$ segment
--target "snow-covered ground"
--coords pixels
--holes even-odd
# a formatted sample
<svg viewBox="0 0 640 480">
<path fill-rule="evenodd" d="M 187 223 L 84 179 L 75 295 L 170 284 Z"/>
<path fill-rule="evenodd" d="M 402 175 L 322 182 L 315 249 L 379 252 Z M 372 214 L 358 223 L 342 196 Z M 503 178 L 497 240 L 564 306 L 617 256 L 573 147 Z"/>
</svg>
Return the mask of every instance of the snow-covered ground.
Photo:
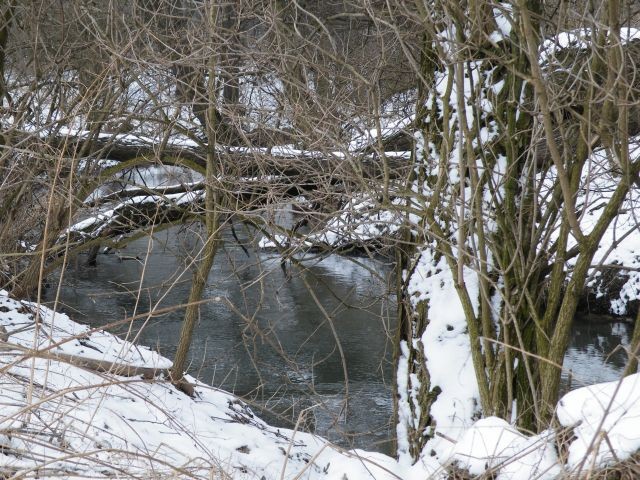
<svg viewBox="0 0 640 480">
<path fill-rule="evenodd" d="M 343 450 L 318 437 L 305 433 L 271 427 L 256 417 L 244 403 L 232 395 L 196 382 L 194 398 L 176 391 L 161 375 L 172 363 L 148 349 L 120 339 L 103 331 L 94 331 L 44 307 L 10 298 L 6 292 L 0 290 L 0 325 L 7 331 L 7 339 L 0 341 L 0 473 L 21 477 L 164 477 L 300 478 L 371 479 L 443 477 L 452 465 L 478 475 L 491 470 L 499 479 L 554 478 L 625 460 L 640 448 L 640 436 L 636 433 L 640 411 L 640 376 L 634 375 L 620 381 L 577 389 L 560 399 L 556 413 L 562 426 L 572 428 L 575 436 L 568 448 L 566 463 L 562 464 L 556 450 L 556 433 L 550 430 L 528 438 L 503 420 L 491 417 L 478 420 L 477 387 L 471 366 L 466 325 L 447 266 L 426 251 L 418 264 L 420 286 L 412 289 L 416 299 L 427 296 L 434 314 L 422 341 L 430 354 L 427 360 L 433 383 L 447 386 L 431 409 L 439 430 L 418 462 L 413 465 L 400 444 L 400 461 L 378 453 Z M 363 196 L 353 198 L 322 230 L 300 239 L 300 246 L 358 244 L 395 233 L 403 217 Z M 640 236 L 619 237 L 637 229 L 634 207 L 638 197 L 634 191 L 615 225 L 605 236 L 596 261 L 637 269 Z M 17 127 L 42 135 L 86 136 L 86 121 L 80 111 L 45 115 L 46 98 L 35 98 L 40 116 Z M 411 125 L 413 116 L 393 114 L 373 130 L 358 120 L 346 152 L 356 152 Z M 573 31 L 544 42 L 539 59 L 543 65 L 552 61 L 556 51 L 588 46 L 588 31 Z M 598 176 L 589 191 L 584 191 L 582 225 L 589 228 L 613 180 Z M 162 135 L 139 124 L 130 132 L 101 133 L 99 139 L 130 145 L 150 145 L 160 142 Z M 105 225 L 118 213 L 117 209 L 157 200 L 148 196 L 126 199 L 118 207 L 106 208 L 68 230 L 80 235 L 94 225 Z M 273 115 L 280 88 L 274 80 L 265 79 L 273 88 L 242 89 L 243 98 L 258 111 L 257 105 Z M 619 297 L 611 300 L 612 311 L 623 314 L 629 301 L 640 298 L 640 274 L 633 269 Z M 294 145 L 281 145 L 269 150 L 271 155 L 315 158 L 320 153 L 300 150 Z M 490 39 L 496 43 L 511 33 L 506 8 L 496 14 L 498 27 Z M 196 148 L 200 143 L 190 136 L 178 132 L 168 142 L 175 147 Z M 171 204 L 194 202 L 196 195 L 190 192 L 163 196 Z M 187 111 L 168 112 L 180 120 L 185 130 L 198 125 Z M 128 87 L 133 99 L 154 104 L 133 81 Z M 283 248 L 294 242 L 287 238 L 276 236 L 260 245 Z M 267 153 L 265 147 L 228 149 L 235 153 Z M 400 394 L 408 396 L 419 389 L 418 383 L 405 383 Z M 639 32 L 628 28 L 624 40 L 637 39 Z M 265 117 L 255 117 L 255 124 L 265 123 Z M 413 420 L 401 410 L 400 420 Z M 67 114 L 76 119 L 68 125 Z M 8 117 L 7 124 L 20 123 Z M 129 104 L 121 107 L 129 115 Z M 599 287 L 594 273 L 593 287 Z"/>
<path fill-rule="evenodd" d="M 232 395 L 189 379 L 196 384 L 194 398 L 183 394 L 162 379 L 162 372 L 171 366 L 171 362 L 145 347 L 137 346 L 103 331 L 95 331 L 72 321 L 65 315 L 34 304 L 11 299 L 5 291 L 0 291 L 0 324 L 7 330 L 8 340 L 0 344 L 0 470 L 16 476 L 111 477 L 130 478 L 135 475 L 216 478 L 323 478 L 331 479 L 404 478 L 395 460 L 381 454 L 354 450 L 347 452 L 311 434 L 271 427 L 256 417 L 244 403 Z M 107 372 L 109 363 L 124 374 L 122 365 L 157 369 L 157 376 L 146 375 L 124 376 Z M 139 373 L 131 368 L 129 374 Z"/>
<path fill-rule="evenodd" d="M 316 436 L 303 432 L 271 427 L 255 416 L 240 399 L 188 377 L 196 386 L 193 398 L 175 390 L 161 375 L 172 363 L 149 349 L 73 322 L 69 317 L 33 303 L 11 299 L 5 290 L 0 292 L 0 337 L 6 337 L 0 343 L 0 471 L 14 478 L 60 476 L 65 478 L 149 476 L 153 477 L 332 479 L 338 480 L 439 478 L 453 465 L 477 474 L 492 470 L 502 479 L 556 478 L 564 473 L 623 461 L 640 448 L 640 437 L 635 435 L 640 401 L 640 376 L 635 375 L 618 382 L 590 386 L 568 393 L 558 404 L 558 418 L 564 427 L 575 427 L 566 465 L 561 465 L 556 452 L 554 432 L 550 430 L 529 438 L 502 420 L 492 417 L 479 420 L 472 425 L 455 425 L 460 430 L 446 457 L 439 457 L 439 464 L 419 462 L 413 466 L 381 454 L 356 450 L 345 451 Z M 156 369 L 155 378 L 148 373 Z"/>
</svg>

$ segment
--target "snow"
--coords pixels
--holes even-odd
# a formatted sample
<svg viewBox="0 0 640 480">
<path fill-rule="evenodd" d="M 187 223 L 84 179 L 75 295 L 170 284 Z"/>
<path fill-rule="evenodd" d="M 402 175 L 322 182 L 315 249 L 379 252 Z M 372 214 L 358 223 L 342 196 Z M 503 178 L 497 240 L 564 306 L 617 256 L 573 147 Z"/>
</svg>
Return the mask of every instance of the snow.
<svg viewBox="0 0 640 480">
<path fill-rule="evenodd" d="M 510 15 L 512 12 L 512 5 L 502 2 L 499 8 L 494 8 L 494 18 L 501 34 L 507 37 L 511 34 L 513 20 L 506 14 Z"/>
<path fill-rule="evenodd" d="M 434 383 L 447 384 L 441 408 L 435 404 L 432 413 L 439 421 L 440 442 L 446 442 L 446 447 L 432 440 L 426 446 L 439 454 L 423 457 L 412 466 L 405 455 L 396 460 L 383 454 L 358 450 L 345 451 L 310 433 L 271 427 L 261 420 L 237 397 L 187 377 L 195 386 L 194 398 L 181 393 L 162 378 L 162 371 L 171 367 L 171 362 L 153 351 L 103 331 L 78 324 L 67 316 L 31 302 L 19 301 L 0 290 L 0 326 L 7 330 L 8 340 L 0 344 L 0 469 L 8 469 L 18 477 L 37 470 L 41 475 L 96 478 L 139 475 L 208 477 L 223 472 L 235 479 L 255 478 L 316 479 L 388 479 L 445 478 L 451 467 L 466 470 L 473 475 L 492 474 L 499 480 L 552 479 L 586 468 L 603 467 L 628 458 L 640 449 L 637 427 L 640 416 L 640 375 L 631 375 L 623 380 L 580 388 L 565 395 L 558 404 L 557 416 L 562 427 L 572 428 L 575 437 L 569 445 L 567 462 L 563 465 L 556 452 L 553 429 L 529 437 L 504 420 L 494 417 L 461 421 L 446 415 L 465 410 L 445 408 L 445 402 L 467 402 L 469 417 L 474 411 L 468 388 L 464 390 L 465 370 L 470 362 L 462 350 L 431 365 Z M 454 330 L 443 328 L 430 342 L 426 350 L 444 348 L 454 351 L 465 342 L 456 328 L 461 314 L 453 304 L 444 309 L 452 287 L 438 269 L 443 266 L 423 254 L 423 274 L 431 264 L 427 281 L 445 285 L 429 293 L 430 308 L 438 314 L 432 323 L 439 329 L 453 324 Z M 97 370 L 83 361 L 89 359 L 157 370 L 156 376 L 123 376 Z M 401 365 L 399 376 L 410 380 L 402 391 L 409 398 L 417 386 Z"/>
<path fill-rule="evenodd" d="M 195 399 L 180 394 L 160 378 L 122 377 L 74 365 L 73 358 L 161 370 L 171 367 L 171 362 L 149 349 L 75 323 L 66 316 L 29 302 L 16 301 L 0 290 L 0 324 L 9 331 L 9 343 L 2 346 L 0 384 L 0 466 L 19 469 L 23 473 L 47 463 L 49 469 L 76 475 L 112 476 L 127 473 L 166 472 L 178 468 L 195 475 L 210 475 L 216 468 L 232 472 L 234 477 L 264 478 L 420 478 L 439 475 L 451 463 L 476 475 L 493 471 L 499 479 L 554 478 L 562 472 L 553 446 L 554 432 L 527 437 L 503 420 L 491 417 L 473 421 L 479 416 L 478 389 L 471 361 L 466 322 L 448 265 L 429 245 L 419 253 L 409 289 L 413 302 L 428 301 L 430 322 L 422 337 L 432 384 L 442 389 L 430 412 L 439 434 L 429 440 L 424 455 L 413 466 L 408 455 L 407 425 L 416 425 L 422 414 L 415 398 L 421 385 L 417 376 L 409 374 L 408 343 L 402 342 L 398 373 L 399 391 L 398 462 L 381 454 L 358 451 L 344 452 L 313 435 L 270 427 L 255 417 L 241 400 L 197 382 Z M 568 469 L 603 467 L 625 459 L 640 449 L 637 427 L 640 413 L 640 379 L 636 375 L 614 382 L 586 387 L 566 394 L 558 404 L 557 416 L 563 426 L 572 427 L 576 437 L 569 446 Z M 322 229 L 295 240 L 277 234 L 260 242 L 262 248 L 310 247 L 320 244 L 336 247 L 362 243 L 396 233 L 404 218 L 369 196 L 354 196 Z M 638 229 L 634 211 L 640 197 L 633 191 L 615 225 L 606 233 L 594 263 L 618 264 L 640 270 L 640 235 L 620 236 Z M 274 78 L 242 79 L 242 95 L 251 106 L 255 123 L 272 123 L 282 85 Z M 589 170 L 590 186 L 577 201 L 585 208 L 580 222 L 587 233 L 598 219 L 597 205 L 607 201 L 614 178 Z M 346 151 L 357 151 L 412 125 L 415 116 L 384 113 L 379 130 L 363 126 L 353 136 Z M 591 31 L 585 29 L 562 33 L 544 41 L 540 51 L 540 63 L 551 62 L 561 49 L 589 49 Z M 139 196 L 113 205 L 72 226 L 69 231 L 81 234 L 97 224 L 107 225 L 122 207 L 160 200 L 152 196 Z M 299 149 L 297 145 L 283 145 L 272 148 L 220 147 L 234 153 L 313 158 L 327 155 Z M 611 312 L 625 315 L 629 301 L 640 299 L 640 272 L 631 270 L 618 298 L 611 299 Z M 497 29 L 488 38 L 497 43 L 512 34 L 511 6 L 503 2 L 494 8 Z M 152 131 L 121 134 L 101 133 L 100 139 L 138 145 L 152 145 L 160 140 Z M 196 192 L 166 195 L 161 200 L 176 205 L 194 203 L 201 198 Z M 470 64 L 471 78 L 465 78 L 465 91 L 460 93 L 469 101 L 473 86 L 482 81 L 478 65 Z M 477 275 L 465 266 L 464 279 L 472 301 L 478 298 Z M 57 135 L 87 136 L 81 120 L 57 129 Z M 169 145 L 195 149 L 200 143 L 185 135 L 172 135 Z M 479 134 L 481 142 L 489 142 L 499 131 L 489 121 Z M 460 180 L 455 152 L 448 160 L 450 181 L 454 184 Z M 640 39 L 640 29 L 621 29 L 623 42 Z M 440 76 L 439 89 L 428 101 L 442 103 L 446 76 Z M 469 125 L 477 120 L 475 107 L 467 106 L 464 115 Z M 157 173 L 149 169 L 135 182 L 155 181 Z M 500 177 L 506 163 L 499 160 L 494 181 L 502 189 Z M 38 122 L 30 127 L 44 136 L 52 134 Z M 486 113 L 491 111 L 488 98 L 477 98 Z M 504 80 L 490 86 L 494 95 L 502 91 Z M 415 192 L 428 193 L 423 186 L 415 186 Z M 454 85 L 451 100 L 458 94 Z M 103 227 L 90 233 L 98 236 Z M 396 206 L 406 200 L 392 200 Z M 28 352 L 38 350 L 35 358 Z"/>
<path fill-rule="evenodd" d="M 640 235 L 637 234 L 639 219 L 636 212 L 640 202 L 640 190 L 631 188 L 615 220 L 604 233 L 592 263 L 596 266 L 607 265 L 617 274 L 623 272 L 626 278 L 617 297 L 612 295 L 610 299 L 610 313 L 617 315 L 626 315 L 629 302 L 640 299 Z M 619 181 L 615 174 L 610 171 L 606 152 L 601 149 L 594 151 L 589 161 L 590 167 L 583 172 L 582 187 L 575 204 L 582 211 L 579 221 L 585 235 L 592 231 Z M 598 296 L 607 295 L 606 280 L 598 269 L 593 267 L 589 281 L 589 286 L 596 291 Z M 632 160 L 640 158 L 640 135 L 630 139 L 629 155 Z M 568 262 L 569 269 L 573 265 L 574 258 Z M 624 270 L 616 270 L 614 266 L 623 266 Z M 570 246 L 575 245 L 575 240 L 570 238 Z M 551 183 L 555 178 L 549 178 L 544 181 Z"/>
<path fill-rule="evenodd" d="M 345 451 L 312 434 L 271 427 L 258 419 L 244 403 L 232 395 L 186 377 L 195 384 L 195 397 L 188 397 L 163 380 L 160 372 L 171 367 L 171 362 L 150 349 L 119 338 L 107 332 L 80 325 L 65 315 L 34 303 L 12 299 L 5 291 L 0 291 L 0 325 L 7 331 L 8 341 L 0 344 L 0 468 L 10 468 L 18 475 L 44 467 L 52 475 L 87 476 L 142 475 L 153 470 L 160 475 L 186 473 L 201 478 L 223 469 L 233 478 L 384 479 L 440 478 L 453 466 L 477 475 L 492 472 L 498 480 L 551 479 L 581 468 L 603 467 L 628 458 L 640 449 L 637 426 L 640 415 L 640 374 L 622 380 L 582 388 L 566 394 L 558 404 L 557 416 L 561 425 L 573 429 L 575 438 L 569 445 L 566 465 L 562 465 L 554 447 L 555 435 L 551 430 L 532 436 L 524 435 L 507 422 L 492 416 L 474 421 L 476 391 L 459 307 L 452 303 L 452 283 L 442 264 L 424 252 L 421 257 L 422 283 L 413 285 L 418 296 L 426 289 L 433 319 L 424 338 L 433 384 L 445 386 L 431 412 L 437 422 L 439 435 L 427 444 L 437 455 L 423 457 L 413 466 L 405 454 L 398 461 L 382 454 L 357 450 Z M 157 370 L 156 376 L 122 376 L 93 369 L 84 360 L 107 362 Z M 409 374 L 406 363 L 400 365 L 399 378 L 406 378 L 398 413 L 405 422 L 415 421 L 406 405 L 420 383 Z M 408 353 L 406 343 L 402 352 L 405 359 Z M 400 451 L 409 448 L 401 443 Z"/>
<path fill-rule="evenodd" d="M 640 449 L 640 435 L 638 435 L 638 427 L 640 419 L 640 374 L 634 374 L 618 381 L 598 384 L 580 388 L 566 394 L 559 402 L 556 414 L 560 423 L 565 427 L 573 427 L 573 433 L 576 437 L 569 446 L 567 464 L 570 469 L 588 469 L 593 465 L 602 468 L 627 459 Z"/>
<path fill-rule="evenodd" d="M 169 207 L 170 206 L 190 205 L 195 204 L 202 199 L 202 191 L 184 192 L 162 195 L 145 194 L 133 197 L 112 205 L 113 208 L 106 207 L 83 220 L 77 221 L 60 235 L 61 240 L 66 239 L 69 234 L 77 234 L 83 237 L 97 238 L 106 229 L 114 223 L 118 223 L 118 215 L 126 211 L 127 207 L 146 204 L 156 204 Z"/>
<path fill-rule="evenodd" d="M 350 141 L 347 150 L 351 152 L 358 152 L 372 146 L 376 147 L 376 143 L 379 139 L 383 142 L 394 135 L 405 130 L 409 132 L 415 119 L 415 110 L 406 107 L 416 104 L 417 90 L 411 89 L 406 91 L 394 94 L 381 105 L 379 114 L 380 130 L 371 127 L 372 122 L 370 118 L 354 118 L 349 123 L 353 133 Z M 390 152 L 385 152 L 386 156 Z"/>
<path fill-rule="evenodd" d="M 407 290 L 415 308 L 422 301 L 428 309 L 428 324 L 422 336 L 414 341 L 422 343 L 431 382 L 430 389 L 441 388 L 430 412 L 435 429 L 424 433 L 430 437 L 417 461 L 434 467 L 434 456 L 440 466 L 449 459 L 473 474 L 487 473 L 487 469 L 497 470 L 498 478 L 555 478 L 559 473 L 558 459 L 550 445 L 554 436 L 552 432 L 543 437 L 526 437 L 502 420 L 488 418 L 473 423 L 481 414 L 478 404 L 478 389 L 471 360 L 467 323 L 460 304 L 449 265 L 435 254 L 436 246 L 428 245 L 417 254 Z M 466 61 L 463 91 L 458 91 L 457 83 L 449 81 L 453 68 L 435 74 L 435 87 L 426 102 L 428 106 L 436 103 L 440 106 L 448 102 L 450 131 L 441 132 L 456 146 L 460 140 L 459 119 L 466 119 L 467 124 L 483 126 L 473 140 L 473 148 L 482 148 L 482 143 L 492 141 L 501 130 L 491 120 L 491 97 L 502 90 L 505 81 L 493 77 L 493 71 L 480 71 L 483 62 Z M 607 231 L 594 262 L 619 264 L 633 268 L 618 298 L 612 301 L 612 312 L 624 314 L 629 300 L 640 300 L 640 235 L 626 232 L 637 232 L 638 223 L 634 213 L 638 204 L 638 191 L 632 191 L 615 223 Z M 600 216 L 597 205 L 605 205 L 619 180 L 611 173 L 606 155 L 601 149 L 593 154 L 583 178 L 583 191 L 577 200 L 582 228 L 585 234 L 592 231 Z M 408 344 L 404 342 L 400 347 L 400 362 L 398 368 L 399 409 L 397 428 L 400 460 L 408 462 L 408 432 L 418 421 L 422 413 L 412 398 L 416 379 L 409 374 Z M 539 60 L 544 64 L 561 50 L 569 48 L 584 49 L 590 47 L 589 31 L 563 32 L 543 43 Z M 423 161 L 428 165 L 446 165 L 448 177 L 447 188 L 456 189 L 462 180 L 458 169 L 459 151 L 451 147 L 447 158 L 441 159 L 435 149 L 429 148 Z M 499 158 L 493 175 L 498 192 L 485 197 L 488 211 L 500 212 L 505 162 Z M 494 9 L 498 29 L 489 36 L 492 41 L 498 42 L 511 33 L 510 9 L 502 5 Z M 437 210 L 434 218 L 440 218 L 444 236 L 441 240 L 456 245 L 458 220 L 443 208 L 442 217 Z M 454 27 L 448 26 L 438 34 L 437 40 L 452 62 L 459 61 L 454 55 L 457 47 Z M 549 191 L 558 182 L 553 168 L 551 173 L 540 178 L 543 187 L 538 199 L 544 214 Z M 464 266 L 464 281 L 471 301 L 478 300 L 477 273 Z M 640 39 L 640 30 L 622 29 L 620 36 L 623 42 Z M 631 452 L 638 451 L 640 444 L 619 442 L 612 448 Z M 586 414 L 579 418 L 595 432 L 599 431 L 597 417 L 587 419 Z M 413 185 L 417 194 L 429 199 L 429 186 Z M 572 445 L 577 451 L 576 458 L 584 460 L 588 450 Z M 607 462 L 595 457 L 590 466 L 603 467 Z M 629 155 L 635 160 L 640 153 L 633 144 Z M 458 112 L 456 100 L 464 99 L 464 111 Z M 467 188 L 461 198 L 472 199 L 474 194 Z M 461 205 L 457 199 L 446 207 L 455 210 Z M 549 225 L 549 231 L 557 235 L 556 225 Z M 596 403 L 607 398 L 595 394 Z M 492 229 L 492 219 L 488 218 L 488 230 Z M 572 260 L 566 263 L 570 273 Z M 474 238 L 466 240 L 473 245 Z M 474 90 L 473 85 L 483 86 Z"/>
<path fill-rule="evenodd" d="M 36 304 L 14 300 L 4 291 L 0 291 L 0 323 L 8 332 L 8 342 L 0 344 L 0 445 L 0 469 L 10 469 L 17 477 L 36 470 L 52 475 L 102 477 L 142 475 L 153 472 L 154 476 L 165 477 L 172 475 L 209 478 L 219 472 L 225 472 L 234 478 L 375 479 L 403 479 L 402 470 L 395 460 L 382 454 L 355 450 L 346 452 L 311 434 L 270 427 L 255 416 L 245 404 L 230 394 L 187 378 L 196 385 L 194 398 L 179 392 L 161 377 L 123 376 L 99 372 L 77 362 L 89 359 L 160 369 L 170 368 L 172 362 L 150 350 L 118 338 L 105 331 L 93 330 L 74 322 L 67 316 Z"/>
<path fill-rule="evenodd" d="M 594 33 L 590 28 L 582 28 L 559 33 L 555 36 L 544 41 L 541 46 L 539 55 L 540 63 L 544 64 L 554 58 L 558 53 L 571 48 L 580 50 L 584 50 L 592 46 Z M 634 28 L 624 27 L 620 29 L 620 42 L 625 43 L 640 39 L 640 29 Z"/>
<path fill-rule="evenodd" d="M 269 238 L 263 237 L 258 244 L 259 248 L 267 249 L 296 247 L 303 250 L 318 247 L 342 248 L 352 246 L 367 246 L 368 242 L 391 237 L 397 232 L 402 224 L 402 214 L 397 211 L 383 207 L 369 194 L 354 194 L 341 209 L 336 212 L 330 219 L 323 223 L 320 232 L 312 232 L 298 238 L 293 238 L 280 234 L 273 234 Z M 401 205 L 403 199 L 398 198 L 391 201 L 392 205 Z"/>
<path fill-rule="evenodd" d="M 361 134 L 359 134 L 353 138 L 349 145 L 349 151 L 357 151 L 359 150 L 375 144 L 379 137 L 384 141 L 386 139 L 390 137 L 394 134 L 402 131 L 402 130 L 410 127 L 414 120 L 415 115 L 410 115 L 404 118 L 384 119 L 382 120 L 384 125 L 379 132 L 376 128 L 368 129 Z"/>
<path fill-rule="evenodd" d="M 332 246 L 339 246 L 351 243 L 361 244 L 370 240 L 392 235 L 397 231 L 401 224 L 401 215 L 388 209 L 382 208 L 368 195 L 354 195 L 337 216 L 327 222 L 321 233 L 313 235 L 312 241 L 320 241 Z M 392 202 L 397 205 L 402 201 L 398 199 Z"/>
<path fill-rule="evenodd" d="M 551 445 L 554 434 L 550 432 L 528 438 L 503 421 L 484 419 L 474 423 L 479 414 L 477 386 L 471 360 L 465 320 L 449 268 L 443 258 L 435 258 L 432 247 L 427 246 L 418 256 L 416 268 L 411 277 L 409 291 L 413 302 L 427 301 L 429 310 L 429 325 L 420 340 L 423 344 L 431 377 L 431 388 L 440 387 L 441 391 L 430 412 L 435 422 L 435 431 L 424 432 L 429 435 L 437 434 L 429 440 L 414 468 L 432 475 L 439 475 L 443 466 L 452 461 L 476 474 L 485 473 L 487 468 L 497 470 L 498 478 L 555 478 L 560 472 L 559 461 Z M 567 466 L 574 469 L 584 461 L 590 466 L 603 467 L 617 458 L 624 459 L 640 448 L 640 444 L 631 433 L 638 417 L 620 415 L 622 427 L 613 430 L 615 442 L 611 440 L 611 432 L 607 433 L 608 442 L 598 439 L 599 445 L 614 449 L 616 454 L 601 449 L 590 459 L 585 458 L 602 417 L 601 404 L 608 405 L 608 393 L 599 387 L 585 393 L 581 403 L 565 397 L 559 407 L 559 411 L 581 412 L 581 405 L 587 405 L 575 421 L 585 425 L 584 430 L 570 447 L 574 453 Z M 635 214 L 640 192 L 633 189 L 618 217 L 605 234 L 594 263 L 618 264 L 640 270 L 640 237 L 637 233 L 638 223 Z M 327 223 L 325 233 L 306 236 L 304 247 L 321 241 L 335 246 L 354 233 L 356 238 L 376 238 L 394 230 L 394 222 L 401 222 L 404 218 L 391 216 L 384 219 L 390 227 L 385 231 L 366 230 L 376 223 L 375 217 L 363 215 L 368 209 L 379 216 L 385 214 L 373 202 L 358 198 L 345 206 L 340 214 Z M 411 464 L 407 434 L 408 428 L 417 425 L 422 414 L 413 395 L 420 387 L 418 377 L 409 374 L 408 343 L 401 342 L 397 375 L 399 393 L 397 426 L 399 463 L 405 467 Z M 599 205 L 605 205 L 618 180 L 615 175 L 599 170 L 608 163 L 602 150 L 593 153 L 583 179 L 584 188 L 577 200 L 583 232 L 589 233 L 599 218 Z M 611 309 L 614 313 L 625 314 L 629 300 L 640 300 L 640 273 L 632 269 L 618 299 L 612 299 Z M 472 301 L 478 298 L 476 272 L 465 268 L 465 281 Z M 506 160 L 500 157 L 493 173 L 499 194 L 502 187 Z M 480 133 L 484 142 L 491 140 L 498 130 L 489 124 Z M 456 157 L 448 160 L 450 180 L 458 181 Z M 554 40 L 563 48 L 576 44 L 568 33 Z M 286 237 L 277 237 L 275 243 L 264 240 L 262 245 L 290 246 Z M 553 169 L 540 181 L 551 186 L 557 181 Z M 622 33 L 623 40 L 640 39 L 640 33 L 630 30 Z M 546 203 L 548 190 L 543 186 L 539 199 L 542 209 Z M 637 138 L 632 140 L 631 159 L 639 155 Z M 413 190 L 428 197 L 428 188 L 417 184 Z M 499 80 L 491 87 L 494 94 L 502 89 L 504 82 Z M 508 35 L 506 18 L 499 34 Z M 478 82 L 478 72 L 472 68 L 472 83 Z M 630 400 L 619 411 L 629 410 L 633 404 Z M 472 109 L 467 109 L 467 120 L 474 120 Z M 437 92 L 429 101 L 441 101 Z M 455 239 L 455 224 L 449 234 Z M 443 78 L 438 83 L 443 89 L 446 84 Z M 496 312 L 501 298 L 496 295 Z M 573 261 L 569 261 L 566 268 L 571 269 Z M 514 419 L 518 409 L 514 404 Z M 487 202 L 496 201 L 486 197 Z"/>
<path fill-rule="evenodd" d="M 396 425 L 397 445 L 397 449 L 399 456 L 399 461 L 403 464 L 408 466 L 412 464 L 409 452 L 408 430 L 407 425 L 414 424 L 414 416 L 409 406 L 409 373 L 408 365 L 409 349 L 406 341 L 402 340 L 400 344 L 400 354 L 396 368 L 397 386 L 399 398 L 398 401 L 398 420 Z"/>
<path fill-rule="evenodd" d="M 481 475 L 490 470 L 497 472 L 497 480 L 506 480 L 555 479 L 561 472 L 556 453 L 552 441 L 554 436 L 547 432 L 531 437 L 527 437 L 516 430 L 504 420 L 496 417 L 488 417 L 478 421 L 466 431 L 460 440 L 455 446 L 452 461 L 460 468 L 467 470 L 474 475 Z"/>
<path fill-rule="evenodd" d="M 451 272 L 444 257 L 436 258 L 433 246 L 429 245 L 422 252 L 409 283 L 408 292 L 414 305 L 422 301 L 427 301 L 430 321 L 421 338 L 431 379 L 431 389 L 438 387 L 442 390 L 431 408 L 431 415 L 440 434 L 430 439 L 425 447 L 425 451 L 433 451 L 441 461 L 451 456 L 454 445 L 450 440 L 457 441 L 472 424 L 479 413 L 479 392 L 471 357 L 469 340 L 465 315 L 458 297 Z M 464 278 L 471 299 L 477 300 L 478 294 L 477 276 L 470 270 L 465 267 Z"/>
</svg>

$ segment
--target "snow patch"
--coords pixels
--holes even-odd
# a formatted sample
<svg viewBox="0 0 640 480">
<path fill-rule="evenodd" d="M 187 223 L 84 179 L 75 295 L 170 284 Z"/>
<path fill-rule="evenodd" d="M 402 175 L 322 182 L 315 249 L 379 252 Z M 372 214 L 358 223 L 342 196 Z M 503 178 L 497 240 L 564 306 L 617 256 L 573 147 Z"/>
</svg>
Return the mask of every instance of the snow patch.
<svg viewBox="0 0 640 480">
<path fill-rule="evenodd" d="M 452 460 L 459 467 L 474 475 L 480 475 L 490 471 L 497 472 L 497 480 L 506 480 L 555 479 L 561 471 L 556 453 L 552 442 L 553 436 L 547 432 L 531 437 L 527 437 L 516 430 L 504 420 L 496 417 L 487 417 L 476 422 L 472 427 L 467 430 L 455 447 Z"/>
<path fill-rule="evenodd" d="M 579 468 L 588 469 L 593 467 L 602 468 L 627 459 L 640 449 L 640 435 L 638 435 L 638 422 L 640 418 L 640 374 L 635 374 L 617 381 L 583 387 L 568 393 L 559 401 L 556 413 L 561 424 L 565 427 L 573 427 L 573 433 L 576 438 L 570 444 L 567 466 L 574 470 Z"/>
</svg>

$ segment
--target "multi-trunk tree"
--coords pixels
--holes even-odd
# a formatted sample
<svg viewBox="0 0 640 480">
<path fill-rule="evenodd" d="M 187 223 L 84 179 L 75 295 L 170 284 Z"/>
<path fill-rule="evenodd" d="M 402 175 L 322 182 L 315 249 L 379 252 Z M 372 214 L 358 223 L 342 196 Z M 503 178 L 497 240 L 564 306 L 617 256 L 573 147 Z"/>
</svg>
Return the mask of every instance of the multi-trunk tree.
<svg viewBox="0 0 640 480">
<path fill-rule="evenodd" d="M 632 102 L 637 95 L 632 68 L 635 49 L 624 16 L 630 10 L 619 0 L 604 2 L 578 17 L 574 32 L 559 32 L 561 18 L 545 11 L 543 2 L 528 0 L 509 2 L 472 1 L 460 2 L 433 1 L 416 9 L 425 35 L 420 53 L 419 96 L 415 122 L 418 138 L 406 207 L 410 221 L 401 251 L 399 385 L 400 404 L 398 433 L 401 453 L 416 459 L 430 449 L 441 455 L 443 439 L 433 436 L 438 432 L 455 437 L 456 428 L 480 416 L 496 415 L 515 422 L 526 431 L 539 431 L 550 426 L 559 392 L 563 358 L 567 348 L 574 316 L 602 237 L 616 218 L 638 176 L 640 161 L 629 153 Z M 451 351 L 449 373 L 473 380 L 465 397 L 457 399 L 459 406 L 445 411 L 438 402 L 456 402 L 447 392 L 456 382 L 443 378 L 442 362 L 447 362 L 447 347 L 462 343 L 468 348 L 468 358 L 455 358 L 455 347 Z M 443 309 L 439 296 L 444 291 L 459 308 Z M 443 329 L 441 316 L 453 316 Z"/>
</svg>

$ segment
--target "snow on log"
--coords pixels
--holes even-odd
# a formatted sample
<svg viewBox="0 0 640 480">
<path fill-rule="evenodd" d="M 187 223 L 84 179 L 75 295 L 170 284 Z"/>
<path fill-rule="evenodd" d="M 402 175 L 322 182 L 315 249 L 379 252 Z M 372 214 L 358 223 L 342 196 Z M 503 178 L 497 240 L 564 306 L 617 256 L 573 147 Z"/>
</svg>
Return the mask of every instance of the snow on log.
<svg viewBox="0 0 640 480">
<path fill-rule="evenodd" d="M 233 172 L 235 176 L 283 175 L 295 178 L 334 176 L 342 181 L 353 178 L 355 173 L 366 178 L 380 178 L 387 173 L 394 177 L 403 176 L 410 168 L 408 152 L 391 152 L 382 159 L 378 153 L 343 150 L 307 150 L 291 145 L 280 145 L 269 147 L 216 145 L 214 162 L 224 167 L 222 171 Z M 205 170 L 208 148 L 205 142 L 183 135 L 170 137 L 165 143 L 163 138 L 152 138 L 142 135 L 111 133 L 95 135 L 83 130 L 62 129 L 58 134 L 49 135 L 41 134 L 39 140 L 71 157 L 86 157 L 103 158 L 115 162 L 127 162 L 137 159 L 165 165 L 189 165 Z M 15 131 L 15 140 L 29 146 L 28 140 L 34 138 L 32 133 Z"/>
<path fill-rule="evenodd" d="M 75 244 L 80 244 L 96 238 L 112 238 L 128 234 L 148 226 L 184 220 L 198 213 L 202 201 L 203 191 L 188 191 L 181 193 L 173 193 L 165 195 L 141 195 L 126 199 L 112 207 L 107 209 L 76 223 L 59 237 L 58 243 L 69 241 Z"/>
</svg>

